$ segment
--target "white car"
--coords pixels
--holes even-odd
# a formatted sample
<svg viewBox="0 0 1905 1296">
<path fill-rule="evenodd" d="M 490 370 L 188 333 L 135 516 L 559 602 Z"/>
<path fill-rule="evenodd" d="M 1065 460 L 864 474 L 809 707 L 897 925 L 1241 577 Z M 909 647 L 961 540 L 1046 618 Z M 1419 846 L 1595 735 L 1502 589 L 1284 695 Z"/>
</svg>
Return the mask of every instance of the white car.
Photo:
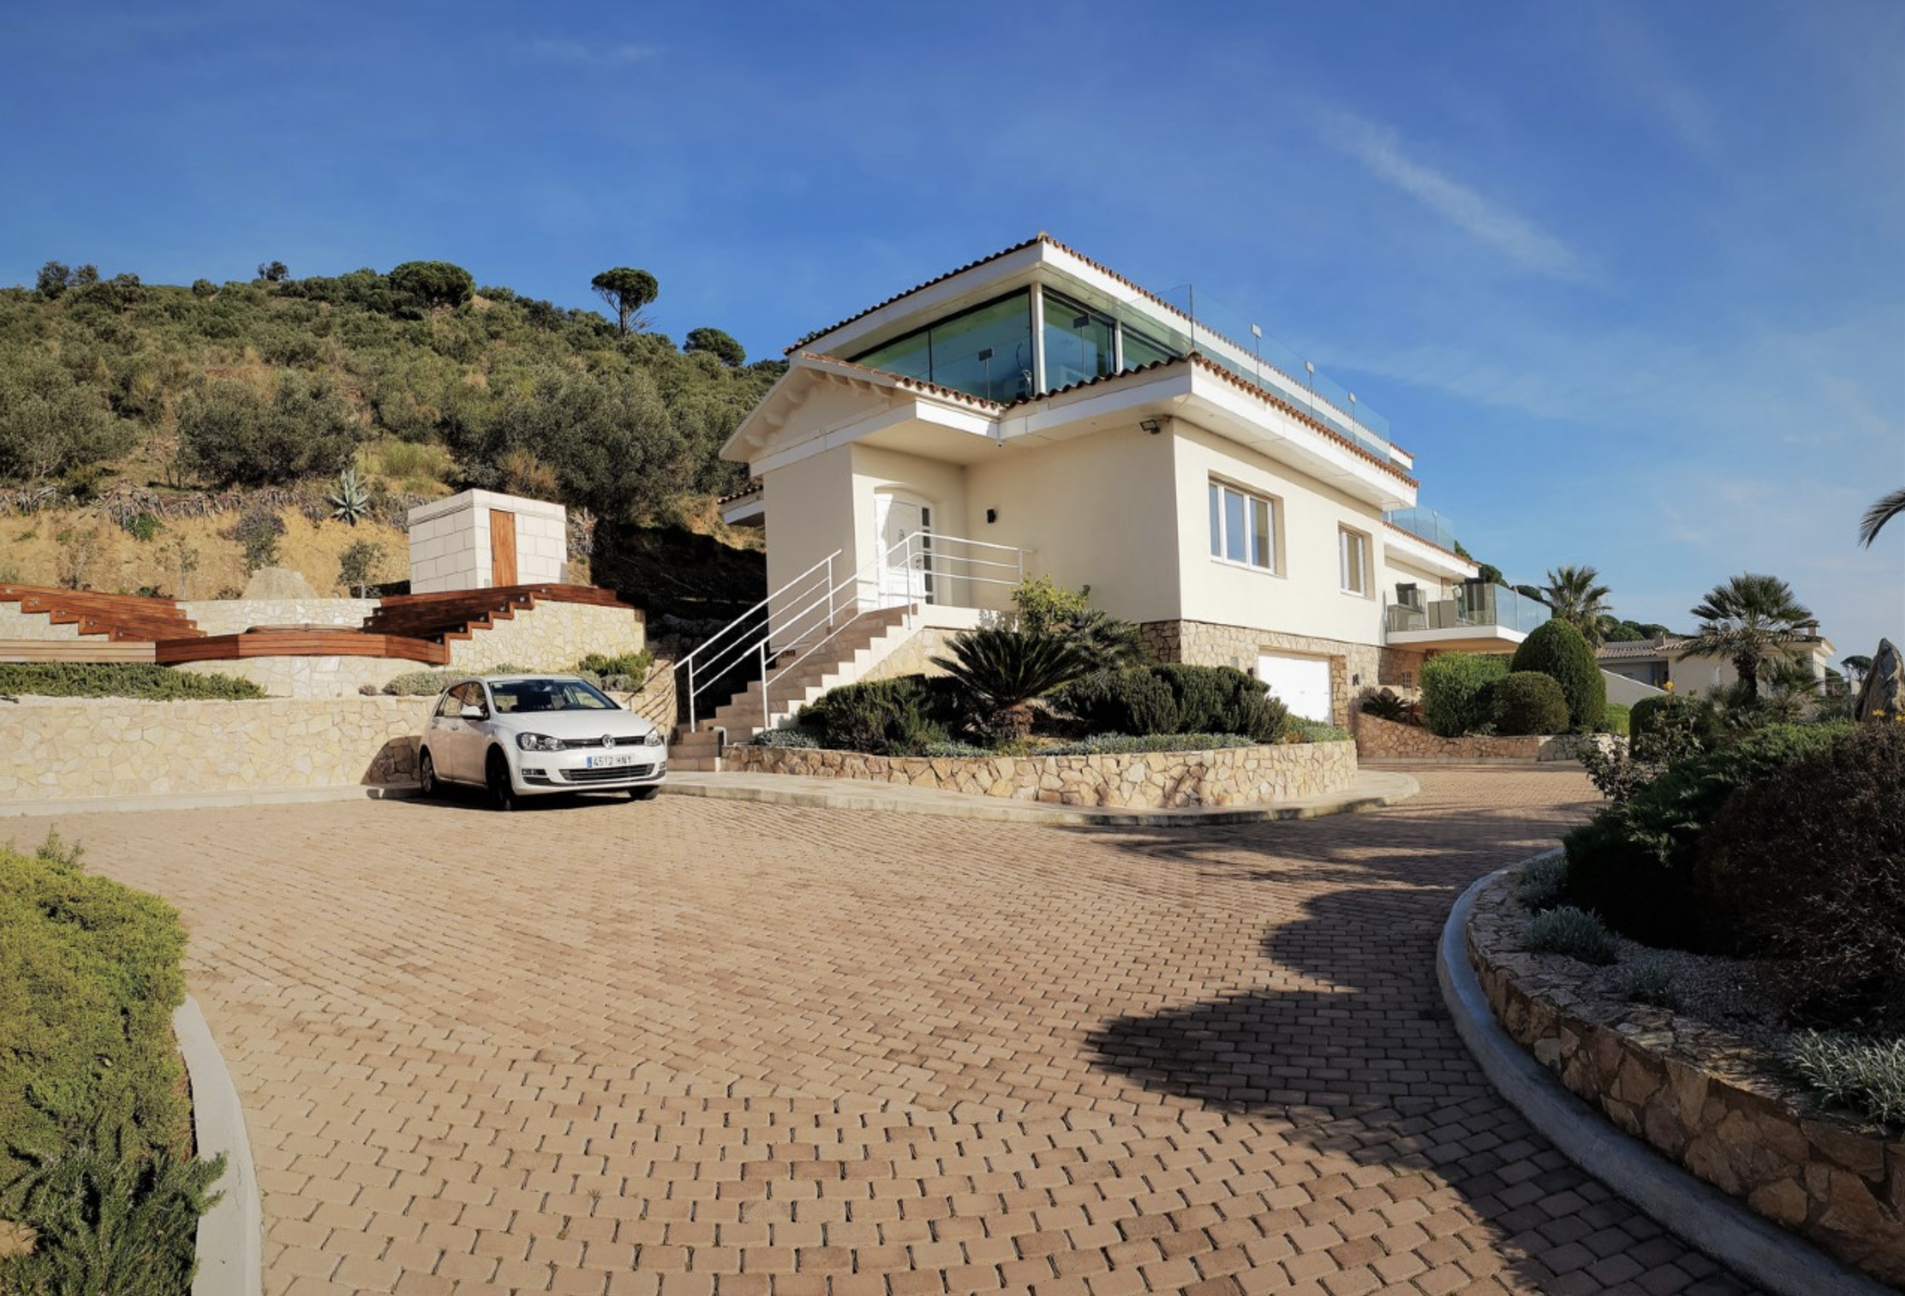
<svg viewBox="0 0 1905 1296">
<path fill-rule="evenodd" d="M 520 797 L 578 791 L 626 791 L 637 801 L 655 797 L 668 771 L 665 738 L 653 723 L 624 709 L 588 682 L 576 676 L 495 676 L 467 678 L 445 688 L 425 725 L 418 757 L 421 794 L 435 797 L 448 782 L 484 787 L 496 809 L 511 810 Z"/>
</svg>

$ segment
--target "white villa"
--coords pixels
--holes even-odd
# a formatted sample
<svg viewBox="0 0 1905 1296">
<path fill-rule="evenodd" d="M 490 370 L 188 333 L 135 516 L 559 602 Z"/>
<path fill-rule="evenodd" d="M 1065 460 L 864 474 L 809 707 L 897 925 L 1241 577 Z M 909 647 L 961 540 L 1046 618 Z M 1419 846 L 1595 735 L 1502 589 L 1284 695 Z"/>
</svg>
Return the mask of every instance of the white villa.
<svg viewBox="0 0 1905 1296">
<path fill-rule="evenodd" d="M 894 623 L 888 639 L 936 640 L 1002 609 L 1021 577 L 1043 574 L 1070 588 L 1089 585 L 1092 604 L 1138 624 L 1160 660 L 1238 666 L 1264 678 L 1296 714 L 1343 723 L 1363 687 L 1413 684 L 1423 658 L 1433 650 L 1510 651 L 1548 612 L 1480 579 L 1433 513 L 1418 509 L 1414 457 L 1387 438 L 1386 425 L 1307 364 L 1264 357 L 1258 329 L 1231 337 L 1043 234 L 906 291 L 790 348 L 791 367 L 721 451 L 750 467 L 760 486 L 726 505 L 731 520 L 764 516 L 770 590 L 762 664 L 810 655 L 857 615 Z M 750 700 L 756 728 L 787 713 L 764 696 Z"/>
</svg>

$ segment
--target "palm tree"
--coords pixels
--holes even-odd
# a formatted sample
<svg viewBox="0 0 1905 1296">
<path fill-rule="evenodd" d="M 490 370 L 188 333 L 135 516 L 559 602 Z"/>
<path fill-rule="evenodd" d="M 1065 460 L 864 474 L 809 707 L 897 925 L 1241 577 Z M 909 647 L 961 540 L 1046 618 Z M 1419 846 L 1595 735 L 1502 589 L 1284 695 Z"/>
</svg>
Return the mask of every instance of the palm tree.
<svg viewBox="0 0 1905 1296">
<path fill-rule="evenodd" d="M 950 643 L 950 657 L 933 656 L 932 662 L 950 675 L 971 706 L 983 719 L 987 727 L 1011 740 L 1024 739 L 1033 721 L 1032 700 L 1089 672 L 1095 663 L 1068 639 L 995 627 L 981 627 L 960 634 Z"/>
<path fill-rule="evenodd" d="M 1784 645 L 1809 641 L 1816 627 L 1809 609 L 1798 603 L 1788 583 L 1771 575 L 1744 573 L 1711 590 L 1702 602 L 1691 609 L 1691 615 L 1699 619 L 1698 632 L 1685 644 L 1687 653 L 1727 657 L 1732 661 L 1748 704 L 1757 702 L 1761 663 Z"/>
<path fill-rule="evenodd" d="M 1861 546 L 1869 548 L 1876 539 L 1881 528 L 1892 518 L 1905 512 L 1905 489 L 1900 489 L 1880 498 L 1868 510 L 1862 519 L 1860 529 Z"/>
<path fill-rule="evenodd" d="M 1593 646 L 1598 647 L 1605 641 L 1605 631 L 1602 619 L 1611 614 L 1606 599 L 1610 591 L 1609 587 L 1597 584 L 1598 572 L 1594 567 L 1564 565 L 1547 573 L 1548 584 L 1542 589 L 1543 600 L 1551 606 L 1555 617 L 1573 624 Z"/>
</svg>

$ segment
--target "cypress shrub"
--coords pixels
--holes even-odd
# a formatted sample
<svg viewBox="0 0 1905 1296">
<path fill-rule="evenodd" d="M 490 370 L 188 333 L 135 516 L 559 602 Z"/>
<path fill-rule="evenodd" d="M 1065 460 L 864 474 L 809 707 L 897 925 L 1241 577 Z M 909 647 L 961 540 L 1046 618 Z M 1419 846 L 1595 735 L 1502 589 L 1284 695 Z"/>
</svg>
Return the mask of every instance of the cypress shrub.
<svg viewBox="0 0 1905 1296">
<path fill-rule="evenodd" d="M 1577 731 L 1593 731 L 1601 724 L 1606 700 L 1606 688 L 1594 652 L 1578 629 L 1569 622 L 1553 619 L 1536 628 L 1517 649 L 1509 666 L 1512 672 L 1537 671 L 1550 676 L 1558 682 L 1567 701 L 1570 728 Z"/>
<path fill-rule="evenodd" d="M 1765 958 L 1794 1015 L 1808 1024 L 1897 1034 L 1905 1031 L 1905 725 L 1867 723 L 1734 794 L 1720 810 L 1701 844 L 1694 879 L 1711 945 Z"/>
<path fill-rule="evenodd" d="M 1440 736 L 1453 738 L 1479 730 L 1493 722 L 1489 687 L 1508 674 L 1508 661 L 1504 656 L 1457 653 L 1445 653 L 1429 659 L 1421 670 L 1422 716 L 1424 726 Z"/>
<path fill-rule="evenodd" d="M 1506 735 L 1551 734 L 1567 729 L 1569 715 L 1567 703 L 1559 684 L 1547 674 L 1531 672 L 1512 672 L 1491 686 L 1489 690 L 1497 732 Z"/>
</svg>

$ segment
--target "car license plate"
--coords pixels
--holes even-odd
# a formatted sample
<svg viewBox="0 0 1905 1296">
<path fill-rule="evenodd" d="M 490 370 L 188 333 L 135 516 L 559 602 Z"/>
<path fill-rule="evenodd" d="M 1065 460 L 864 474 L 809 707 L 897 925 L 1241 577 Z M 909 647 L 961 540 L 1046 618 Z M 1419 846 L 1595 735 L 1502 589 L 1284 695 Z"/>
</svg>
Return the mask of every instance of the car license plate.
<svg viewBox="0 0 1905 1296">
<path fill-rule="evenodd" d="M 586 768 L 595 769 L 628 766 L 637 763 L 639 756 L 635 753 L 615 753 L 587 757 Z"/>
</svg>

